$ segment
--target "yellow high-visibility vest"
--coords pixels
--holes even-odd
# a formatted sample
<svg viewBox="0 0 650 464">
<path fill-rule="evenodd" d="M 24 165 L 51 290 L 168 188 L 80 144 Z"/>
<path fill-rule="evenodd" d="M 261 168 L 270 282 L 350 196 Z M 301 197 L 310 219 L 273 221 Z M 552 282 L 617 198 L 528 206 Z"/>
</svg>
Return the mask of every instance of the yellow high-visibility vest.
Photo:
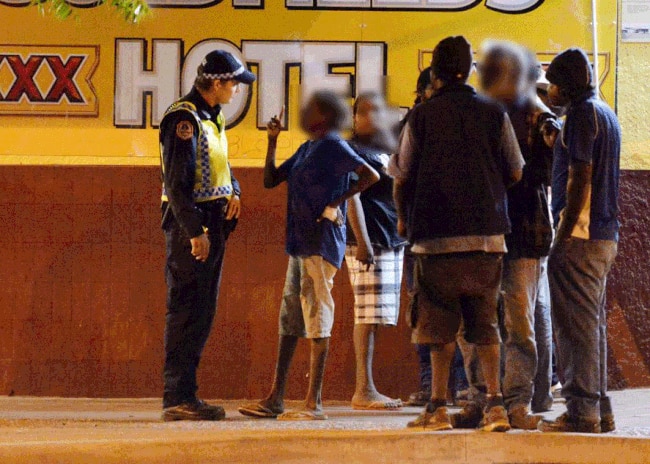
<svg viewBox="0 0 650 464">
<path fill-rule="evenodd" d="M 195 179 L 193 192 L 194 202 L 203 202 L 223 198 L 230 198 L 233 193 L 232 182 L 228 160 L 228 144 L 225 132 L 225 117 L 221 111 L 217 118 L 217 124 L 210 120 L 202 120 L 199 115 L 194 104 L 186 101 L 182 101 L 174 104 L 167 110 L 163 118 L 176 111 L 186 111 L 194 117 L 199 127 L 197 145 Z M 162 201 L 169 201 L 163 184 Z M 161 158 L 163 148 L 161 143 Z"/>
</svg>

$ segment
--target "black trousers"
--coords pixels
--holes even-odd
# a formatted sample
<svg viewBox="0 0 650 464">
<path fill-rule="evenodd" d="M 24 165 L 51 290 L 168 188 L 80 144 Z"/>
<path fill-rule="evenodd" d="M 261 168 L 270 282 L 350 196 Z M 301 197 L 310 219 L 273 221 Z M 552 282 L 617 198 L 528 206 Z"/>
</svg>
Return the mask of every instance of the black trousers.
<svg viewBox="0 0 650 464">
<path fill-rule="evenodd" d="M 201 262 L 192 257 L 190 238 L 174 219 L 166 221 L 164 232 L 166 241 L 166 263 L 165 272 L 167 287 L 167 308 L 164 338 L 165 350 L 163 407 L 169 407 L 196 399 L 197 384 L 196 375 L 202 352 L 209 335 L 216 311 L 226 239 L 231 226 L 231 221 L 225 221 L 224 209 L 227 200 L 217 200 L 199 204 L 198 208 L 202 211 L 210 242 L 210 251 L 206 262 Z"/>
</svg>

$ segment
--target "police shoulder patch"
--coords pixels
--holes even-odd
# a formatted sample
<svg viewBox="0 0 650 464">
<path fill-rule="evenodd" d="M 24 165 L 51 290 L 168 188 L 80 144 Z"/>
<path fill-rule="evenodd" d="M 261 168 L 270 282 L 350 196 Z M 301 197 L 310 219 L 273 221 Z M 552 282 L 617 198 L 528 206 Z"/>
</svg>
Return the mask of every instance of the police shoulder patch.
<svg viewBox="0 0 650 464">
<path fill-rule="evenodd" d="M 179 139 L 184 140 L 188 140 L 192 138 L 194 133 L 194 128 L 191 122 L 187 121 L 180 121 L 176 127 L 176 135 Z"/>
</svg>

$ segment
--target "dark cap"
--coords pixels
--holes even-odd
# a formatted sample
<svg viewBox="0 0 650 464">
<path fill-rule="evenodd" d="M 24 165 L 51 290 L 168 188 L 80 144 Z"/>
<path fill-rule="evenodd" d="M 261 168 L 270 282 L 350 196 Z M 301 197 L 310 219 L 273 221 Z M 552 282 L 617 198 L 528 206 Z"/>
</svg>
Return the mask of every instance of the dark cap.
<svg viewBox="0 0 650 464">
<path fill-rule="evenodd" d="M 552 61 L 548 67 L 545 76 L 548 81 L 574 94 L 592 88 L 592 69 L 588 58 L 584 51 L 578 48 L 570 48 L 557 55 Z"/>
<path fill-rule="evenodd" d="M 202 73 L 203 77 L 210 79 L 214 79 L 235 80 L 242 83 L 250 84 L 256 80 L 256 76 L 252 73 L 236 58 L 231 53 L 221 50 L 214 50 L 206 55 L 201 64 L 203 68 Z"/>
<path fill-rule="evenodd" d="M 473 59 L 471 47 L 470 43 L 462 36 L 455 36 L 453 37 L 448 37 L 439 42 L 433 52 L 433 56 L 431 64 L 431 68 L 435 77 L 439 78 L 445 81 L 465 81 L 468 77 L 472 67 Z"/>
</svg>

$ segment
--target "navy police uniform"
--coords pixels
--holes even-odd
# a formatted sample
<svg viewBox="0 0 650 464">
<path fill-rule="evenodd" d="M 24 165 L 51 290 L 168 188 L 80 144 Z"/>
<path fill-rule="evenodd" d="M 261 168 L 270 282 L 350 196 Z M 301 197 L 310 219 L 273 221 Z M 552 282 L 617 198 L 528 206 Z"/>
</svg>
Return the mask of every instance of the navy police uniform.
<svg viewBox="0 0 650 464">
<path fill-rule="evenodd" d="M 228 160 L 224 117 L 220 107 L 210 107 L 194 87 L 191 92 L 168 108 L 160 127 L 161 160 L 163 183 L 162 206 L 162 222 L 166 243 L 166 262 L 165 273 L 168 290 L 165 335 L 164 391 L 163 409 L 181 404 L 197 402 L 196 372 L 215 314 L 226 241 L 237 220 L 225 220 L 225 213 L 228 202 L 233 195 L 240 196 L 240 187 L 231 170 Z M 205 232 L 209 235 L 210 249 L 207 261 L 201 262 L 191 254 L 190 238 L 199 236 Z"/>
</svg>

